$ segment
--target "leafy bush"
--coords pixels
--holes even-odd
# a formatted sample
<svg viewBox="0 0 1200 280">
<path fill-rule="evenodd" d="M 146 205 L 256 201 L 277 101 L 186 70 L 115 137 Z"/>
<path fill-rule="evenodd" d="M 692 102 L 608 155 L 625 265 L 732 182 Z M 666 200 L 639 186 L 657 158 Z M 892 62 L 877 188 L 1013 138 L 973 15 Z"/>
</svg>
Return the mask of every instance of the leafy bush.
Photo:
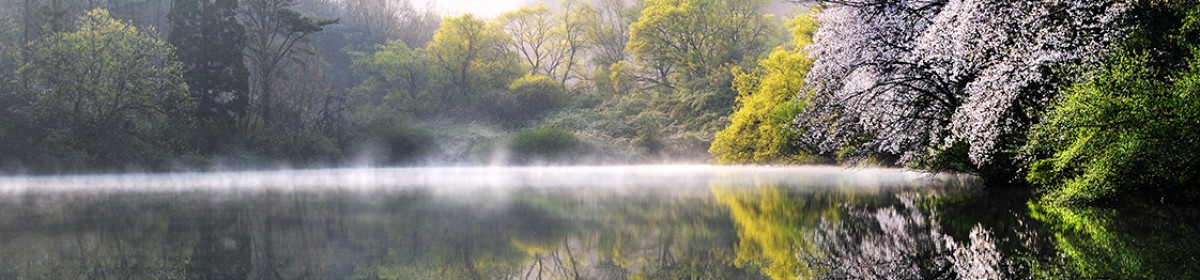
<svg viewBox="0 0 1200 280">
<path fill-rule="evenodd" d="M 495 93 L 492 97 L 493 114 L 499 119 L 520 122 L 541 116 L 545 113 L 561 109 L 567 100 L 566 91 L 561 84 L 547 76 L 539 75 L 528 75 L 512 82 L 507 91 Z"/>
<path fill-rule="evenodd" d="M 513 154 L 513 159 L 519 163 L 526 163 L 537 160 L 546 161 L 561 160 L 572 154 L 578 149 L 582 147 L 580 140 L 576 137 L 574 133 L 568 130 L 559 128 L 546 127 L 522 131 L 515 133 L 511 139 L 509 145 L 510 152 Z"/>
<path fill-rule="evenodd" d="M 1156 78 L 1151 70 L 1146 67 L 1146 56 L 1142 54 L 1127 54 L 1119 57 L 1090 80 L 1067 89 L 1054 105 L 1043 123 L 1035 126 L 1028 148 L 1047 152 L 1053 156 L 1033 162 L 1028 179 L 1033 183 L 1045 186 L 1051 191 L 1048 198 L 1057 202 L 1097 202 L 1117 199 L 1130 192 L 1158 190 L 1163 196 L 1178 188 L 1194 188 L 1198 178 L 1194 170 L 1200 169 L 1200 144 L 1194 140 L 1200 138 L 1200 125 L 1194 121 L 1200 118 L 1200 100 L 1196 95 L 1200 90 L 1200 56 L 1193 58 L 1190 70 L 1169 81 Z"/>
<path fill-rule="evenodd" d="M 1200 121 L 1200 55 L 1200 46 L 1193 34 L 1200 29 L 1200 7 L 1191 7 L 1182 27 L 1159 38 L 1184 38 L 1176 43 L 1192 50 L 1189 57 L 1179 57 L 1154 51 L 1162 46 L 1147 45 L 1139 46 L 1139 37 L 1148 34 L 1137 34 L 1127 48 L 1115 54 L 1086 81 L 1065 89 L 1045 116 L 1043 122 L 1034 127 L 1025 150 L 1027 155 L 1043 158 L 1032 163 L 1027 179 L 1048 189 L 1047 201 L 1058 203 L 1099 203 L 1115 201 L 1134 193 L 1151 195 L 1157 198 L 1196 199 L 1200 175 L 1194 171 L 1200 168 Z M 1171 63 L 1178 58 L 1186 63 Z"/>
<path fill-rule="evenodd" d="M 412 126 L 395 116 L 383 114 L 374 117 L 366 122 L 362 127 L 363 137 L 358 150 L 372 156 L 371 160 L 391 164 L 400 163 L 413 160 L 430 150 L 433 138 L 430 133 L 420 128 Z"/>
<path fill-rule="evenodd" d="M 298 163 L 329 163 L 341 160 L 344 156 L 340 147 L 335 143 L 334 139 L 319 129 L 312 128 L 293 131 L 287 131 L 283 135 L 287 137 L 281 140 L 285 147 L 289 147 L 284 153 L 274 158 L 289 158 Z"/>
</svg>

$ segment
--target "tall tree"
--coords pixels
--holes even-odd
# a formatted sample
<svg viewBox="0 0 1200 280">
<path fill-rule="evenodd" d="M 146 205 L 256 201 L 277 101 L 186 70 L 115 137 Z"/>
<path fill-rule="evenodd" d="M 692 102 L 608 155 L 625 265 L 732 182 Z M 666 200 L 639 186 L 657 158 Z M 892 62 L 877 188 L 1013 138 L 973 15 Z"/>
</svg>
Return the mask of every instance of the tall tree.
<svg viewBox="0 0 1200 280">
<path fill-rule="evenodd" d="M 555 19 L 559 24 L 558 32 L 562 38 L 559 42 L 559 53 L 556 66 L 550 76 L 558 78 L 561 84 L 565 86 L 570 79 L 575 78 L 580 58 L 585 50 L 591 47 L 587 43 L 586 28 L 597 19 L 596 11 L 587 3 L 576 0 L 563 0 L 562 11 Z"/>
<path fill-rule="evenodd" d="M 176 0 L 173 5 L 170 15 L 173 32 L 169 34 L 168 41 L 177 47 L 177 53 L 184 68 L 184 77 L 188 84 L 193 99 L 197 101 L 197 112 L 199 120 L 204 122 L 198 138 L 208 142 L 201 145 L 204 150 L 211 151 L 216 143 L 212 140 L 221 138 L 235 131 L 237 120 L 246 114 L 249 102 L 249 82 L 242 51 L 245 45 L 245 28 L 237 22 L 238 0 Z"/>
<path fill-rule="evenodd" d="M 309 40 L 309 35 L 321 31 L 326 26 L 337 22 L 337 20 L 321 19 L 319 20 L 304 16 L 292 9 L 296 0 L 250 0 L 245 2 L 240 18 L 247 31 L 249 39 L 245 54 L 252 72 L 252 79 L 257 86 L 254 90 L 258 93 L 261 118 L 264 124 L 271 124 L 274 116 L 273 107 L 274 83 L 282 74 L 285 64 L 291 62 L 295 63 L 302 62 L 300 55 L 312 55 L 314 51 L 303 48 L 300 44 Z"/>
<path fill-rule="evenodd" d="M 600 0 L 595 12 L 597 18 L 586 28 L 586 36 L 594 48 L 593 55 L 593 60 L 600 69 L 607 69 L 614 64 L 625 60 L 627 54 L 626 47 L 629 40 L 629 28 L 638 16 L 638 10 L 633 8 L 624 0 Z"/>
<path fill-rule="evenodd" d="M 431 69 L 433 61 L 424 50 L 408 48 L 403 41 L 394 40 L 377 47 L 373 53 L 354 52 L 350 54 L 354 57 L 352 68 L 358 75 L 364 77 L 363 81 L 352 89 L 356 105 L 363 106 L 385 106 L 390 110 L 415 114 L 427 113 L 431 103 L 430 96 L 430 88 L 433 76 Z"/>
<path fill-rule="evenodd" d="M 552 70 L 550 66 L 555 46 L 561 38 L 555 32 L 557 28 L 553 13 L 546 7 L 540 5 L 532 8 L 525 7 L 501 15 L 498 19 L 501 29 L 511 37 L 510 44 L 516 52 L 530 69 L 530 75 L 548 75 Z"/>
<path fill-rule="evenodd" d="M 20 65 L 22 57 L 21 51 L 25 46 L 20 34 L 20 26 L 12 19 L 11 14 L 5 12 L 4 9 L 0 9 L 0 71 L 0 75 L 7 79 L 16 69 Z"/>
<path fill-rule="evenodd" d="M 347 44 L 354 45 L 367 43 L 356 47 L 360 50 L 365 50 L 376 45 L 383 44 L 390 40 L 402 39 L 406 44 L 415 48 L 422 47 L 427 44 L 441 19 L 431 6 L 423 10 L 418 7 L 410 0 L 349 0 L 340 2 L 341 14 L 345 19 L 340 26 L 347 37 L 355 37 Z"/>
</svg>

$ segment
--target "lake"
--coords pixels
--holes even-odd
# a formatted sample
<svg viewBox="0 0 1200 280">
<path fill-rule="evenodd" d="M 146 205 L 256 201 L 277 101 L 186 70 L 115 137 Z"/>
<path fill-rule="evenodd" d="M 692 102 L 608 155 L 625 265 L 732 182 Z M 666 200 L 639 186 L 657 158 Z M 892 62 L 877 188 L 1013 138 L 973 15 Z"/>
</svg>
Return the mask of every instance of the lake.
<svg viewBox="0 0 1200 280">
<path fill-rule="evenodd" d="M 689 165 L 681 166 L 375 168 L 314 170 L 0 178 L 0 279 L 790 279 L 1143 278 L 1194 279 L 1200 276 L 1200 212 L 1195 207 L 1149 206 L 1131 209 L 1049 207 L 1034 203 L 1029 190 L 986 188 L 972 177 L 948 174 L 937 175 L 886 169 L 846 169 L 838 167 L 727 167 Z"/>
</svg>

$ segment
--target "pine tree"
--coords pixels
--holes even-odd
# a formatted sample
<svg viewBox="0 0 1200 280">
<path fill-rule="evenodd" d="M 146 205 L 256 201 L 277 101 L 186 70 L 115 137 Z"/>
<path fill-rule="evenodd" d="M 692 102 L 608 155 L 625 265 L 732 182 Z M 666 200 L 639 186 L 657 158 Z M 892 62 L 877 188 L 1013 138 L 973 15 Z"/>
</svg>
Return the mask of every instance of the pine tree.
<svg viewBox="0 0 1200 280">
<path fill-rule="evenodd" d="M 212 152 L 221 139 L 226 139 L 237 131 L 238 120 L 247 113 L 249 101 L 249 91 L 248 72 L 243 59 L 243 49 L 246 43 L 244 27 L 237 20 L 238 0 L 176 0 L 169 15 L 171 22 L 171 31 L 167 40 L 176 47 L 178 56 L 185 68 L 184 75 L 192 96 L 198 103 L 198 118 L 203 124 L 198 131 L 201 151 Z"/>
</svg>

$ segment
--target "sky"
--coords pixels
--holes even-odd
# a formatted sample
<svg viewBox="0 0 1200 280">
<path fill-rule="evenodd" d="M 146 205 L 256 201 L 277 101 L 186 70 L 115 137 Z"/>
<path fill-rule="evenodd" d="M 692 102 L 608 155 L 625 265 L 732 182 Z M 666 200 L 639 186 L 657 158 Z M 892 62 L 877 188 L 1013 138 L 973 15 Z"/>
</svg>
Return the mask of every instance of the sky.
<svg viewBox="0 0 1200 280">
<path fill-rule="evenodd" d="M 438 12 L 449 15 L 459 15 L 467 13 L 471 13 L 483 17 L 493 17 L 507 11 L 514 10 L 520 7 L 525 2 L 522 0 L 431 0 L 437 7 Z M 412 1 L 418 3 L 422 1 Z"/>
</svg>

